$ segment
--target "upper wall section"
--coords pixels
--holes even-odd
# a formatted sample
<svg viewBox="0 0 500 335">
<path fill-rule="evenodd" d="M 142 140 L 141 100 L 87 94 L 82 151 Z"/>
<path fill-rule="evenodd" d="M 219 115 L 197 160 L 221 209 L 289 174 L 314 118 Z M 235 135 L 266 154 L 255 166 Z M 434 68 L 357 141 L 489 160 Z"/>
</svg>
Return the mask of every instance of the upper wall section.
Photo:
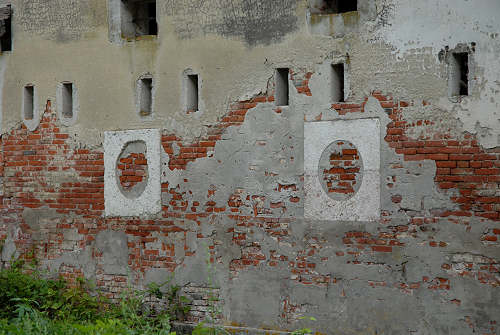
<svg viewBox="0 0 500 335">
<path fill-rule="evenodd" d="M 357 11 L 336 14 L 311 11 L 310 6 L 317 6 L 318 0 L 156 0 L 158 35 L 127 38 L 122 35 L 118 9 L 123 0 L 0 0 L 0 4 L 12 4 L 13 51 L 0 55 L 0 96 L 3 133 L 22 121 L 22 88 L 28 84 L 36 87 L 36 109 L 41 110 L 48 99 L 57 100 L 57 89 L 63 82 L 71 82 L 78 91 L 78 120 L 65 125 L 85 143 L 101 145 L 103 131 L 110 130 L 148 128 L 162 128 L 185 137 L 194 138 L 206 133 L 206 126 L 214 123 L 225 113 L 232 102 L 247 99 L 268 89 L 276 68 L 302 68 L 318 72 L 325 64 L 346 61 L 350 80 L 348 101 L 358 101 L 375 89 L 408 100 L 427 100 L 452 113 L 463 122 L 465 130 L 478 134 L 482 144 L 488 147 L 497 146 L 500 127 L 496 113 L 500 102 L 499 39 L 500 24 L 493 16 L 500 11 L 498 0 L 485 0 L 473 5 L 470 1 L 458 0 L 451 3 L 434 0 L 419 2 L 404 0 L 357 0 Z M 470 59 L 475 78 L 469 96 L 458 100 L 448 98 L 449 63 L 438 56 L 443 49 L 453 50 L 460 44 L 470 46 L 474 43 L 474 55 Z M 137 111 L 137 81 L 145 77 L 152 78 L 152 115 L 144 119 Z M 183 94 L 186 73 L 198 74 L 199 110 L 195 113 L 187 113 Z M 321 103 L 321 91 L 311 92 L 316 103 Z M 296 113 L 301 113 L 304 107 L 290 106 Z"/>
<path fill-rule="evenodd" d="M 98 26 L 106 25 L 106 5 L 104 1 L 94 0 L 83 1 L 79 0 L 32 0 L 28 1 L 14 1 L 16 18 L 15 25 L 17 29 L 32 35 L 37 35 L 49 40 L 54 40 L 58 42 L 65 42 L 77 40 L 87 37 L 89 33 L 94 32 Z"/>
<path fill-rule="evenodd" d="M 297 14 L 297 10 L 300 0 L 277 0 L 273 1 L 251 0 L 233 0 L 211 1 L 198 0 L 186 1 L 166 0 L 163 5 L 164 12 L 167 16 L 172 18 L 172 23 L 176 36 L 181 39 L 193 38 L 203 36 L 207 34 L 214 34 L 230 38 L 236 38 L 241 39 L 251 46 L 262 44 L 268 45 L 282 41 L 286 35 L 297 31 L 302 23 L 300 18 Z"/>
</svg>

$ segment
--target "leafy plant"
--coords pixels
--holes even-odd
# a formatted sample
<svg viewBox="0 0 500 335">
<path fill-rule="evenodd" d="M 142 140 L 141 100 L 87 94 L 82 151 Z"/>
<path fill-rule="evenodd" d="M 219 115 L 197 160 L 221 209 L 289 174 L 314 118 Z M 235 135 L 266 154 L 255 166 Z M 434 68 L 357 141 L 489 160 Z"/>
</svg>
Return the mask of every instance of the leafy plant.
<svg viewBox="0 0 500 335">
<path fill-rule="evenodd" d="M 5 318 L 9 319 L 14 317 L 19 303 L 23 303 L 35 308 L 47 317 L 58 319 L 83 320 L 88 320 L 95 319 L 98 315 L 102 314 L 103 307 L 106 299 L 100 295 L 92 295 L 88 293 L 90 290 L 88 283 L 83 279 L 77 280 L 77 286 L 73 287 L 69 287 L 65 281 L 60 278 L 55 280 L 43 278 L 41 273 L 29 267 L 24 267 L 24 262 L 15 262 L 10 268 L 0 271 L 0 318 Z"/>
<path fill-rule="evenodd" d="M 190 299 L 183 295 L 181 295 L 181 287 L 177 285 L 169 285 L 174 277 L 168 278 L 168 280 L 161 284 L 154 283 L 150 283 L 148 287 L 148 293 L 158 299 L 166 298 L 167 304 L 167 308 L 166 312 L 171 316 L 173 320 L 178 320 L 182 321 L 186 319 L 186 316 L 189 312 L 191 308 L 189 304 L 191 303 Z"/>
<path fill-rule="evenodd" d="M 129 289 L 124 292 L 117 305 L 111 305 L 109 301 L 99 294 L 90 294 L 93 290 L 92 284 L 82 278 L 76 280 L 76 285 L 70 287 L 63 279 L 46 279 L 41 273 L 19 261 L 13 263 L 12 267 L 0 271 L 0 335 L 29 335 L 33 334 L 50 335 L 115 335 L 174 335 L 171 331 L 169 314 L 164 312 L 154 316 L 144 309 L 144 299 L 149 292 Z"/>
<path fill-rule="evenodd" d="M 311 335 L 313 334 L 313 330 L 309 328 L 302 328 L 292 332 L 292 335 Z M 304 319 L 312 321 L 316 321 L 316 318 L 312 317 L 308 317 L 304 316 L 299 318 L 300 320 L 304 320 Z"/>
</svg>

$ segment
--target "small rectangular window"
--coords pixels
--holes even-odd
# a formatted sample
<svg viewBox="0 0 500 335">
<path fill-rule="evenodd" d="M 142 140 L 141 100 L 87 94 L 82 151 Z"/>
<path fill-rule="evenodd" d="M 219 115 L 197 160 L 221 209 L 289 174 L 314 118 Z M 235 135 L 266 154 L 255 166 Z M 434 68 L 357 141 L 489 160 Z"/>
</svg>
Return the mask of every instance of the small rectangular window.
<svg viewBox="0 0 500 335">
<path fill-rule="evenodd" d="M 11 20 L 11 5 L 4 7 L 0 8 L 0 47 L 2 52 L 8 51 L 12 51 L 12 43 Z"/>
<path fill-rule="evenodd" d="M 353 11 L 357 11 L 357 0 L 309 0 L 310 4 L 310 9 L 311 13 L 316 14 L 337 14 L 349 12 Z"/>
<path fill-rule="evenodd" d="M 332 98 L 332 102 L 344 102 L 345 96 L 345 80 L 344 63 L 338 64 L 333 64 L 331 68 L 331 76 Z"/>
<path fill-rule="evenodd" d="M 337 13 L 344 13 L 353 11 L 357 11 L 357 0 L 337 0 Z"/>
<path fill-rule="evenodd" d="M 187 91 L 186 100 L 186 106 L 187 112 L 194 112 L 198 111 L 199 107 L 199 94 L 198 79 L 198 75 L 194 74 L 195 75 L 187 75 L 186 86 L 186 93 Z"/>
<path fill-rule="evenodd" d="M 156 18 L 156 3 L 155 1 L 153 2 L 149 2 L 148 5 L 148 23 L 147 21 L 148 29 L 148 34 L 151 35 L 157 35 L 158 29 Z"/>
<path fill-rule="evenodd" d="M 289 68 L 277 68 L 275 75 L 275 97 L 277 106 L 289 106 L 289 80 L 288 82 L 289 74 Z"/>
<path fill-rule="evenodd" d="M 144 117 L 152 114 L 152 95 L 153 83 L 152 78 L 144 78 L 140 80 L 140 86 L 139 90 L 140 98 L 140 116 Z"/>
<path fill-rule="evenodd" d="M 23 107 L 24 119 L 27 120 L 32 120 L 34 117 L 34 86 L 32 85 L 28 85 L 24 87 L 23 94 Z"/>
<path fill-rule="evenodd" d="M 467 52 L 463 52 L 459 53 L 453 53 L 449 60 L 449 76 L 448 80 L 450 96 L 465 96 L 469 94 L 469 67 L 468 63 L 469 57 Z"/>
<path fill-rule="evenodd" d="M 65 118 L 73 118 L 73 84 L 71 83 L 63 83 L 62 86 L 62 116 Z"/>
<path fill-rule="evenodd" d="M 138 36 L 151 35 L 157 35 L 158 31 L 156 7 L 156 1 L 148 0 L 121 0 L 122 4 L 121 9 L 121 18 L 122 34 L 124 37 L 131 38 Z"/>
</svg>

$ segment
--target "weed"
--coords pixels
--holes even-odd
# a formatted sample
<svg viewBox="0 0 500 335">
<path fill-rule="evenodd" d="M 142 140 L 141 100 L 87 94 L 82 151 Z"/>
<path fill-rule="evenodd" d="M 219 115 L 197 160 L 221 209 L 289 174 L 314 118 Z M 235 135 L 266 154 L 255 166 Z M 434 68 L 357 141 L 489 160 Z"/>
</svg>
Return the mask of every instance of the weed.
<svg viewBox="0 0 500 335">
<path fill-rule="evenodd" d="M 313 334 L 313 330 L 309 328 L 302 328 L 292 332 L 292 335 L 311 335 Z M 317 318 L 304 316 L 299 318 L 301 320 L 305 320 L 316 321 L 316 319 Z"/>
<path fill-rule="evenodd" d="M 78 281 L 78 286 L 69 288 L 65 281 L 60 278 L 55 280 L 42 278 L 41 273 L 31 268 L 25 268 L 23 261 L 15 261 L 10 268 L 0 271 L 0 318 L 5 318 L 9 319 L 15 316 L 17 305 L 21 302 L 35 308 L 48 317 L 58 319 L 85 320 L 90 320 L 95 318 L 102 312 L 101 308 L 105 299 L 101 295 L 91 296 L 88 292 L 88 286 L 86 282 L 82 280 Z"/>
<path fill-rule="evenodd" d="M 113 334 L 122 335 L 171 335 L 170 318 L 169 314 L 164 312 L 153 317 L 143 310 L 144 297 L 148 292 L 129 289 L 123 294 L 117 306 L 111 305 L 109 301 L 99 294 L 90 295 L 92 288 L 91 283 L 82 278 L 77 279 L 75 286 L 69 287 L 63 279 L 46 279 L 42 274 L 31 267 L 25 265 L 24 261 L 15 261 L 11 267 L 0 271 L 0 335 L 29 335 L 33 334 L 76 335 L 109 335 Z"/>
<path fill-rule="evenodd" d="M 216 264 L 211 262 L 211 257 L 209 248 L 207 246 L 206 251 L 206 259 L 205 259 L 207 270 L 207 279 L 209 291 L 208 300 L 208 312 L 205 318 L 205 321 L 199 323 L 193 330 L 192 334 L 195 335 L 229 335 L 229 332 L 221 325 L 217 324 L 218 319 L 222 313 L 220 305 L 218 304 L 219 300 L 217 296 L 213 293 L 216 286 L 215 283 L 217 271 Z"/>
<path fill-rule="evenodd" d="M 177 320 L 182 321 L 186 319 L 186 317 L 190 310 L 190 306 L 191 300 L 185 296 L 181 295 L 181 287 L 177 285 L 169 285 L 173 279 L 171 276 L 168 280 L 161 284 L 153 283 L 148 284 L 148 290 L 149 295 L 156 297 L 158 299 L 166 299 L 167 304 L 167 308 L 166 312 L 171 316 L 173 320 Z"/>
</svg>

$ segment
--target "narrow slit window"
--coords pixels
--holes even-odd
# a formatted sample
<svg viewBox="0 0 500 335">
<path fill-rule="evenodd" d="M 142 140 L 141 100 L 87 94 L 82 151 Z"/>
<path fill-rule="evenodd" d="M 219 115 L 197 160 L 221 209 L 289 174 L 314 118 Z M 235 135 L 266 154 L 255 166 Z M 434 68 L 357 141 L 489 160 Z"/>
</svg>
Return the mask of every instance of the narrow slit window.
<svg viewBox="0 0 500 335">
<path fill-rule="evenodd" d="M 467 52 L 460 53 L 453 53 L 450 59 L 449 86 L 450 96 L 465 96 L 469 94 L 469 67 L 468 63 L 469 57 Z"/>
<path fill-rule="evenodd" d="M 147 21 L 148 29 L 148 34 L 151 35 L 157 35 L 158 31 L 158 28 L 156 18 L 156 2 L 149 2 L 147 6 L 148 6 L 148 23 Z"/>
<path fill-rule="evenodd" d="M 289 82 L 288 84 L 289 68 L 276 68 L 275 89 L 275 97 L 277 106 L 289 106 Z"/>
<path fill-rule="evenodd" d="M 23 94 L 23 107 L 24 119 L 27 120 L 32 120 L 34 117 L 34 86 L 32 85 L 28 85 L 24 87 Z"/>
<path fill-rule="evenodd" d="M 199 105 L 199 98 L 198 75 L 194 74 L 195 75 L 187 75 L 186 86 L 187 95 L 186 96 L 187 101 L 186 102 L 186 106 L 187 112 L 194 112 L 198 111 Z"/>
<path fill-rule="evenodd" d="M 0 48 L 2 52 L 7 51 L 12 51 L 12 42 L 11 19 L 11 5 L 4 7 L 0 8 Z"/>
<path fill-rule="evenodd" d="M 337 14 L 349 12 L 358 10 L 357 5 L 357 0 L 310 0 L 310 7 L 311 13 L 316 14 Z"/>
<path fill-rule="evenodd" d="M 152 35 L 157 35 L 158 31 L 156 5 L 156 1 L 146 0 L 121 0 L 122 4 L 121 9 L 121 19 L 122 35 L 127 38 L 132 38 L 137 36 Z"/>
<path fill-rule="evenodd" d="M 332 102 L 344 102 L 345 96 L 345 76 L 344 63 L 338 64 L 333 64 L 331 68 L 331 76 L 332 98 Z"/>
<path fill-rule="evenodd" d="M 63 83 L 61 88 L 62 90 L 62 116 L 65 118 L 73 118 L 73 84 L 71 83 Z"/>
<path fill-rule="evenodd" d="M 139 90 L 140 98 L 140 109 L 139 113 L 141 117 L 151 116 L 152 112 L 152 97 L 153 83 L 152 78 L 144 78 L 139 81 L 140 86 Z"/>
</svg>

